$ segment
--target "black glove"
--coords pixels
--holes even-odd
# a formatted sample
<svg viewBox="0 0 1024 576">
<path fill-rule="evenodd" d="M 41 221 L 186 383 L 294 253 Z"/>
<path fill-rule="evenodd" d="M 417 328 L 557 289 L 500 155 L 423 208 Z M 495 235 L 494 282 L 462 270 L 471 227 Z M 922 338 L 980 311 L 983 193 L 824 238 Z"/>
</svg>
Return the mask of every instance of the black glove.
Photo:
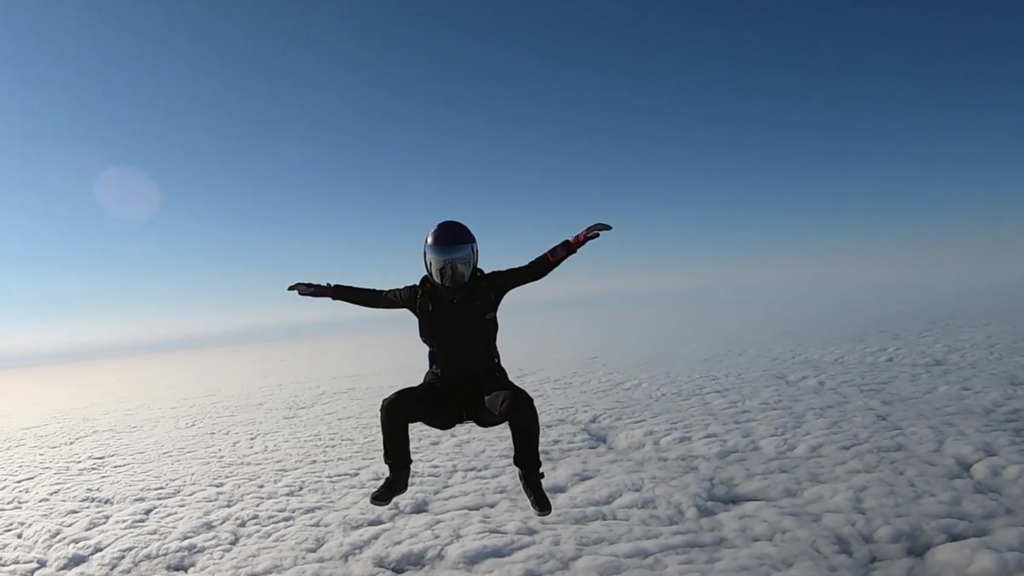
<svg viewBox="0 0 1024 576">
<path fill-rule="evenodd" d="M 327 285 L 311 283 L 296 283 L 288 287 L 288 290 L 297 292 L 300 296 L 317 297 L 331 297 L 332 293 L 332 287 L 329 283 Z"/>
</svg>

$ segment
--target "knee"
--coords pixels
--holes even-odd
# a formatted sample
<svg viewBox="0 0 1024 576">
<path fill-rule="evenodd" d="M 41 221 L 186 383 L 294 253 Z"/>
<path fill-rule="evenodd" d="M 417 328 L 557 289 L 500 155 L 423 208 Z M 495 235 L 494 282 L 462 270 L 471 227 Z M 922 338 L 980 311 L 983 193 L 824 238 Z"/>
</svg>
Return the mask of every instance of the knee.
<svg viewBox="0 0 1024 576">
<path fill-rule="evenodd" d="M 507 409 L 509 416 L 516 415 L 521 415 L 532 416 L 537 412 L 534 400 L 530 394 L 524 390 L 516 388 L 511 395 Z"/>
<path fill-rule="evenodd" d="M 516 405 L 531 409 L 535 409 L 535 405 L 534 400 L 530 394 L 526 391 L 522 389 L 518 389 L 516 393 L 515 398 Z"/>
<path fill-rule="evenodd" d="M 380 411 L 382 418 L 400 418 L 407 414 L 412 400 L 410 389 L 404 389 L 391 394 L 382 401 L 380 407 Z"/>
</svg>

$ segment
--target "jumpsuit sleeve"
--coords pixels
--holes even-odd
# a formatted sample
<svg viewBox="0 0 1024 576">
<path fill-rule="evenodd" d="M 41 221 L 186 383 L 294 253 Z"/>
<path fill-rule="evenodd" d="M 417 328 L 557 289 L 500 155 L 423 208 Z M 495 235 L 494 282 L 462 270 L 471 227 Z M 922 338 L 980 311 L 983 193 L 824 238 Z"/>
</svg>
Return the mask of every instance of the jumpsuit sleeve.
<svg viewBox="0 0 1024 576">
<path fill-rule="evenodd" d="M 406 309 L 414 313 L 419 290 L 419 285 L 411 285 L 399 288 L 383 290 L 333 284 L 331 288 L 331 299 L 363 307 L 378 309 Z"/>
<path fill-rule="evenodd" d="M 490 272 L 487 276 L 488 283 L 497 294 L 502 297 L 511 291 L 522 286 L 541 280 L 555 269 L 578 249 L 568 240 L 564 240 L 542 255 L 522 266 Z"/>
</svg>

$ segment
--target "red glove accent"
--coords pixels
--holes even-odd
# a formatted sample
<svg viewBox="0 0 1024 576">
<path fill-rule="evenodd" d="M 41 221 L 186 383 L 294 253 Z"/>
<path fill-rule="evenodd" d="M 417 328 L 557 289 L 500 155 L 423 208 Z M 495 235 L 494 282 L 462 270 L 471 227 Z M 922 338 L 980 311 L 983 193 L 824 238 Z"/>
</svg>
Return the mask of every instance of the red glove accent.
<svg viewBox="0 0 1024 576">
<path fill-rule="evenodd" d="M 569 239 L 562 242 L 550 249 L 546 254 L 549 261 L 554 262 L 559 262 L 574 254 L 583 246 L 587 243 L 599 237 L 601 233 L 613 229 L 608 224 L 598 223 L 590 226 L 582 232 Z"/>
<path fill-rule="evenodd" d="M 573 237 L 570 241 L 573 247 L 577 250 L 589 242 L 600 237 L 601 232 L 611 231 L 612 227 L 606 224 L 601 223 L 597 223 L 588 227 L 583 231 Z"/>
<path fill-rule="evenodd" d="M 576 249 L 571 240 L 564 240 L 546 252 L 546 256 L 550 262 L 556 263 L 566 259 L 569 256 L 575 253 Z"/>
</svg>

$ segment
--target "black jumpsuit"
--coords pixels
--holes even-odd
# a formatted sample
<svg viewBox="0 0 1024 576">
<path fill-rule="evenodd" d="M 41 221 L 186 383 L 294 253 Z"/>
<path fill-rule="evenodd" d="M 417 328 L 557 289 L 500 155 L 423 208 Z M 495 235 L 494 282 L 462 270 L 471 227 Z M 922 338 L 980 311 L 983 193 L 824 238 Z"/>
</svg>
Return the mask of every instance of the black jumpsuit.
<svg viewBox="0 0 1024 576">
<path fill-rule="evenodd" d="M 501 363 L 496 344 L 498 329 L 496 314 L 502 300 L 511 290 L 544 278 L 576 250 L 567 240 L 524 266 L 485 273 L 477 269 L 468 287 L 458 299 L 450 300 L 442 296 L 425 276 L 416 284 L 389 290 L 378 290 L 339 285 L 332 285 L 331 298 L 360 306 L 383 309 L 406 309 L 417 315 L 420 336 L 429 349 L 430 366 L 421 384 L 399 390 L 386 398 L 381 404 L 381 421 L 385 464 L 397 469 L 408 468 L 412 462 L 409 445 L 409 424 L 418 422 L 439 430 L 447 430 L 470 420 L 483 428 L 509 423 L 514 449 L 514 466 L 526 472 L 540 471 L 538 414 L 532 398 L 526 391 L 512 383 Z"/>
</svg>

